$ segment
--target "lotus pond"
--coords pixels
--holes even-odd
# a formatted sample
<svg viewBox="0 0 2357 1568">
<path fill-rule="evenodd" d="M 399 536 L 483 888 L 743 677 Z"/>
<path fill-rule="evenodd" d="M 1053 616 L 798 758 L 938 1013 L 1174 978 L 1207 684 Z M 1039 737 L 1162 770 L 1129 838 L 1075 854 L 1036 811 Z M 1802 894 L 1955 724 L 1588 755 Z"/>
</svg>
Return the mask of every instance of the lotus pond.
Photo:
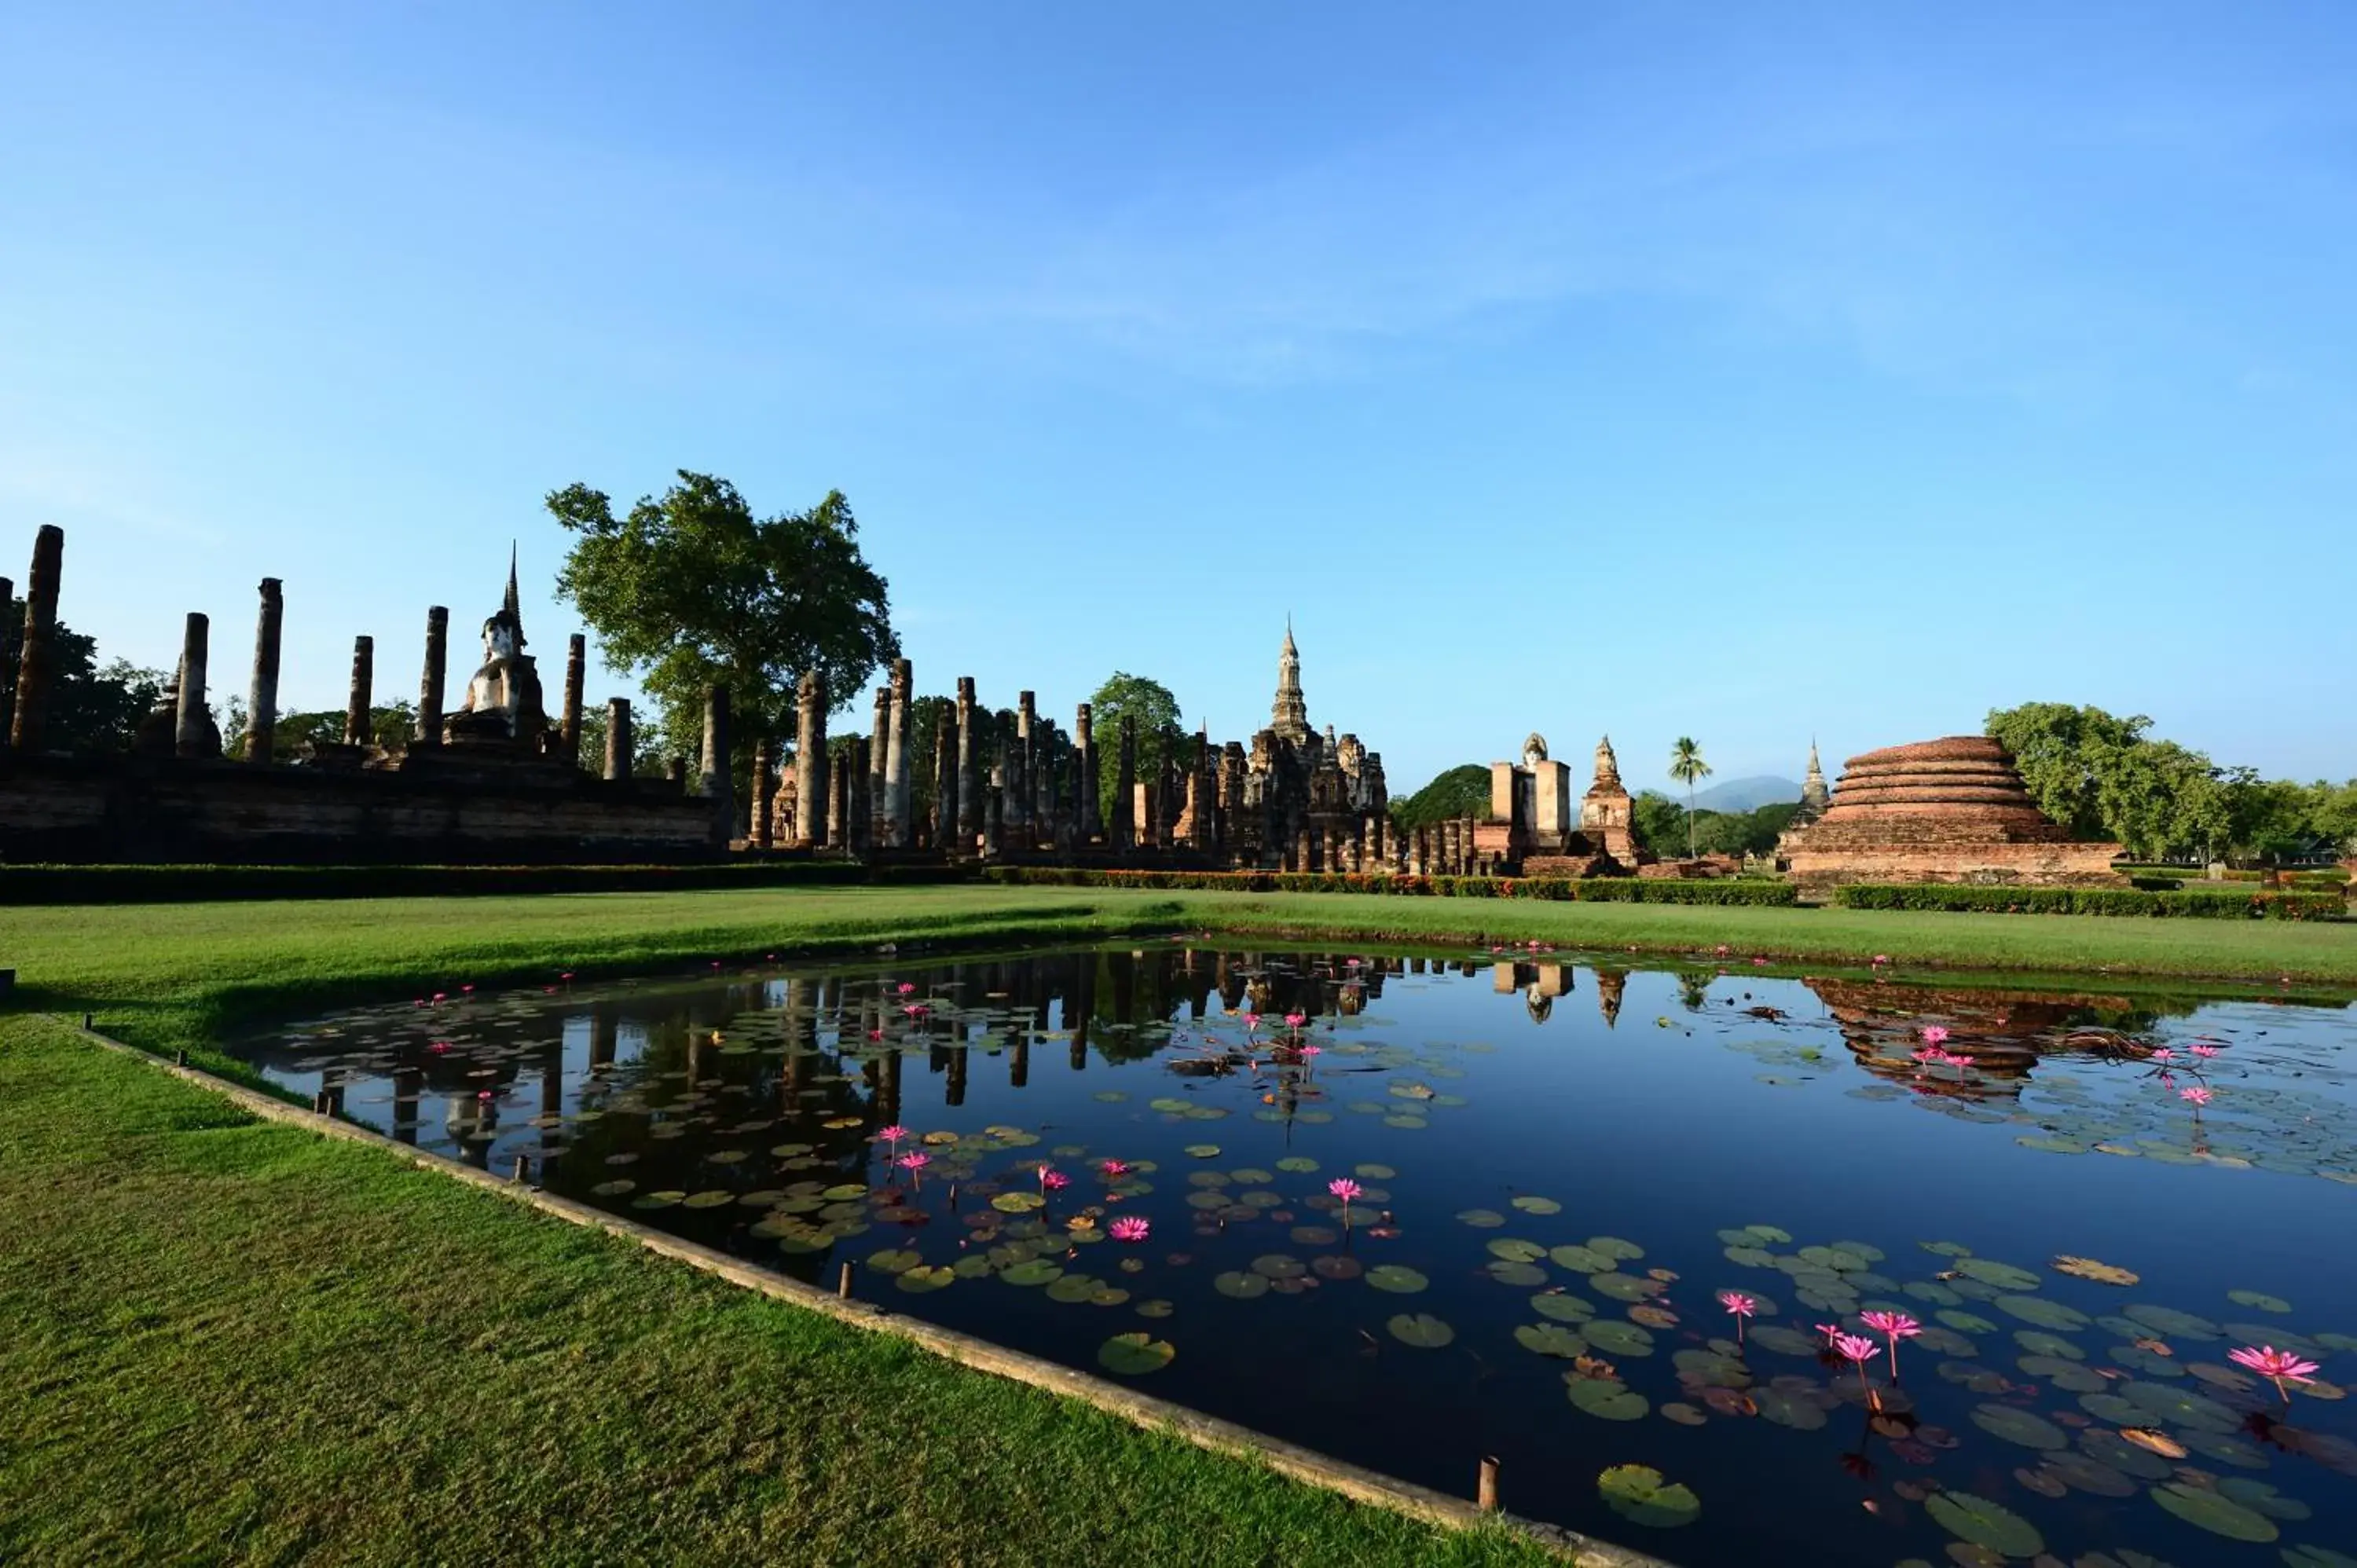
<svg viewBox="0 0 2357 1568">
<path fill-rule="evenodd" d="M 2102 982 L 1980 992 L 1892 973 L 1794 979 L 1714 953 L 1682 968 L 1638 972 L 1550 953 L 1242 952 L 1177 941 L 956 961 L 900 957 L 825 968 L 776 964 L 615 984 L 444 993 L 267 1030 L 236 1047 L 275 1079 L 403 1139 L 502 1172 L 521 1155 L 547 1187 L 830 1287 L 847 1261 L 857 1294 L 1435 1487 L 1469 1495 L 1481 1455 L 1498 1456 L 1507 1507 L 1690 1563 L 2357 1566 L 2357 1181 L 2356 1015 L 2330 1000 L 2179 1001 L 2122 993 Z"/>
</svg>

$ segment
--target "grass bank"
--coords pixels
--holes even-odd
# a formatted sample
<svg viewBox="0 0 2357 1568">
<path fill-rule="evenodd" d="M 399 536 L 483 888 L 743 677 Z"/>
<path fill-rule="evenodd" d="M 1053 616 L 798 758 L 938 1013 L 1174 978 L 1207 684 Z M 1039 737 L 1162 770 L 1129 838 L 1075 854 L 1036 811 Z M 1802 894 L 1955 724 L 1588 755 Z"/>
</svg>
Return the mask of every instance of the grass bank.
<svg viewBox="0 0 2357 1568">
<path fill-rule="evenodd" d="M 1506 1563 L 1544 1560 L 1502 1531 L 1454 1536 L 1285 1481 L 1265 1471 L 745 1292 L 368 1150 L 254 1119 L 221 1099 L 91 1045 L 59 1022 L 19 1015 L 0 1027 L 0 1562 L 342 1563 L 724 1561 Z"/>
</svg>

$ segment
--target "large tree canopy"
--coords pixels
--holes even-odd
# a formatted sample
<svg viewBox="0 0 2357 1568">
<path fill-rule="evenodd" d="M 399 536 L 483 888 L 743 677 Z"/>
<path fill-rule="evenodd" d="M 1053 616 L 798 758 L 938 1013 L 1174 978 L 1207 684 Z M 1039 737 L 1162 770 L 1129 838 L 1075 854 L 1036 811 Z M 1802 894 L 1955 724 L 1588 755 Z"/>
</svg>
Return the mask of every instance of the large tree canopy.
<svg viewBox="0 0 2357 1568">
<path fill-rule="evenodd" d="M 1135 725 L 1137 780 L 1146 782 L 1157 778 L 1164 757 L 1184 740 L 1178 702 L 1168 689 L 1153 679 L 1115 671 L 1091 697 L 1093 739 L 1099 754 L 1099 788 L 1102 820 L 1110 824 L 1118 787 L 1118 752 L 1121 720 L 1126 714 Z"/>
<path fill-rule="evenodd" d="M 1487 818 L 1491 802 L 1491 769 L 1485 765 L 1469 763 L 1445 770 L 1418 790 L 1391 802 L 1390 814 L 1400 828 L 1410 829 L 1469 816 Z"/>
<path fill-rule="evenodd" d="M 128 749 L 138 723 L 158 706 L 166 677 L 163 672 L 136 667 L 119 658 L 100 665 L 94 638 L 75 632 L 60 619 L 53 628 L 54 671 L 42 749 L 92 753 Z M 25 602 L 21 596 L 0 599 L 0 714 L 13 714 Z"/>
<path fill-rule="evenodd" d="M 761 519 L 726 480 L 682 469 L 677 483 L 659 497 L 643 498 L 618 521 L 607 495 L 578 482 L 547 496 L 547 509 L 577 537 L 559 573 L 557 588 L 597 634 L 608 666 L 631 672 L 662 708 L 661 725 L 673 755 L 693 755 L 700 738 L 705 686 L 716 681 L 729 687 L 737 750 L 762 734 L 791 735 L 795 685 L 805 670 L 822 670 L 834 707 L 848 705 L 869 676 L 900 651 L 890 624 L 887 581 L 863 559 L 851 505 L 838 490 L 808 510 Z"/>
</svg>

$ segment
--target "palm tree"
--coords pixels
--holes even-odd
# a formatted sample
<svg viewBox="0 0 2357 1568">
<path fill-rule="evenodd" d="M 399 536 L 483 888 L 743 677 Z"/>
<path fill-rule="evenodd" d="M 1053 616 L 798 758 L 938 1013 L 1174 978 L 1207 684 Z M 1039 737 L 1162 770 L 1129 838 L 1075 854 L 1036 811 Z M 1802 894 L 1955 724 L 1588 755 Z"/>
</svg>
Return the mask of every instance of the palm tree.
<svg viewBox="0 0 2357 1568">
<path fill-rule="evenodd" d="M 1694 787 L 1700 779 L 1710 776 L 1712 768 L 1702 756 L 1695 741 L 1690 737 L 1681 736 L 1674 742 L 1669 776 L 1687 786 L 1689 797 L 1688 816 L 1689 860 L 1695 858 Z"/>
</svg>

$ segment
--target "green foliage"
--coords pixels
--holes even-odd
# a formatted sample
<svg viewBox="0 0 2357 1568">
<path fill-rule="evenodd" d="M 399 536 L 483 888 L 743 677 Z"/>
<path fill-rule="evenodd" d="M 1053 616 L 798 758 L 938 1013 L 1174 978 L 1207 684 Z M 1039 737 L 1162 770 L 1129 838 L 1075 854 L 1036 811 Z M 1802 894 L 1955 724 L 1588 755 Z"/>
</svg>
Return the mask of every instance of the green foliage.
<svg viewBox="0 0 2357 1568">
<path fill-rule="evenodd" d="M 847 706 L 870 674 L 900 652 L 890 623 L 887 581 L 862 556 L 852 507 L 837 490 L 806 511 L 758 519 L 748 502 L 724 479 L 683 470 L 662 496 L 642 498 L 619 521 L 607 496 L 577 482 L 546 497 L 547 510 L 577 537 L 558 575 L 557 588 L 597 634 L 608 666 L 632 672 L 658 706 L 659 752 L 691 757 L 700 749 L 705 687 L 716 681 L 729 687 L 736 748 L 748 754 L 755 737 L 791 734 L 795 683 L 808 669 L 823 671 L 834 706 Z"/>
<path fill-rule="evenodd" d="M 1693 798 L 1695 784 L 1702 779 L 1710 776 L 1713 770 L 1702 756 L 1697 744 L 1691 736 L 1681 736 L 1674 742 L 1668 771 L 1670 778 L 1685 784 L 1688 793 L 1688 855 L 1691 859 L 1697 852 L 1694 819 Z"/>
<path fill-rule="evenodd" d="M 1121 719 L 1126 714 L 1135 719 L 1136 740 L 1136 778 L 1140 782 L 1157 779 L 1165 756 L 1186 757 L 1178 749 L 1185 741 L 1178 702 L 1170 691 L 1156 680 L 1115 671 L 1091 697 L 1093 738 L 1100 756 L 1099 786 L 1102 822 L 1111 824 L 1118 785 L 1118 752 Z"/>
<path fill-rule="evenodd" d="M 866 867 L 853 862 L 826 860 L 755 860 L 686 865 L 0 865 L 0 903 L 28 905 L 181 903 L 218 900 L 517 897 L 550 894 L 654 892 L 782 886 L 919 886 L 963 880 L 968 873 L 959 868 L 918 865 Z"/>
<path fill-rule="evenodd" d="M 2251 768 L 2216 766 L 2204 754 L 2148 736 L 2151 721 L 2142 714 L 2120 718 L 2098 708 L 2040 702 L 1990 713 L 1986 732 L 2013 754 L 2034 800 L 2079 840 L 2115 840 L 2139 859 L 2178 855 L 2278 863 L 2329 847 L 2357 853 L 2357 779 L 2340 786 L 2264 780 Z"/>
<path fill-rule="evenodd" d="M 295 759 L 307 743 L 324 746 L 342 743 L 347 711 L 339 709 L 280 714 L 273 729 L 272 759 L 282 764 Z M 405 749 L 414 737 L 415 718 L 412 705 L 404 702 L 370 709 L 371 743 L 392 752 Z M 241 739 L 225 739 L 224 746 L 235 755 L 242 757 Z M 242 703 L 236 710 L 242 730 L 243 718 Z"/>
<path fill-rule="evenodd" d="M 1484 765 L 1469 763 L 1447 769 L 1412 795 L 1391 801 L 1390 813 L 1399 827 L 1408 830 L 1467 817 L 1487 818 L 1491 804 L 1491 770 Z"/>
<path fill-rule="evenodd" d="M 1749 812 L 1690 811 L 1659 791 L 1644 790 L 1633 798 L 1631 828 L 1641 845 L 1659 858 L 1675 858 L 1682 845 L 1691 844 L 1697 853 L 1741 856 L 1748 854 L 1769 854 L 1800 807 L 1798 800 L 1764 805 Z"/>
<path fill-rule="evenodd" d="M 603 707 L 585 707 L 581 719 L 581 735 L 577 767 L 594 776 L 603 777 L 608 730 L 607 712 Z M 634 722 L 632 727 L 633 756 L 630 768 L 635 778 L 660 777 L 667 764 L 655 745 L 655 738 Z"/>
<path fill-rule="evenodd" d="M 2256 918 L 2296 920 L 2339 919 L 2346 908 L 2341 894 L 2328 892 L 2258 892 L 2168 891 L 2132 887 L 2015 886 L 1943 884 L 1848 885 L 1835 890 L 1837 903 L 1857 909 L 2061 914 L 2232 919 Z"/>
<path fill-rule="evenodd" d="M 54 671 L 43 749 L 85 754 L 128 750 L 138 723 L 159 705 L 167 672 L 139 668 L 119 658 L 100 665 L 94 638 L 75 632 L 61 619 L 53 628 Z M 25 602 L 20 596 L 0 601 L 0 714 L 13 714 Z"/>
</svg>

